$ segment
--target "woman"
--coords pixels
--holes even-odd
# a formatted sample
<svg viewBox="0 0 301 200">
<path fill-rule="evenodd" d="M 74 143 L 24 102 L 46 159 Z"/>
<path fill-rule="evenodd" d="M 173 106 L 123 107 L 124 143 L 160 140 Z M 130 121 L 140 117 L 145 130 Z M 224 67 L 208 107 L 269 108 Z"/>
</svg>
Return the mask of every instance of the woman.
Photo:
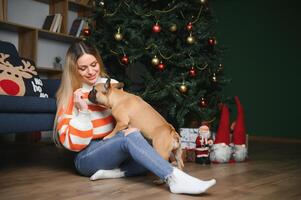
<svg viewBox="0 0 301 200">
<path fill-rule="evenodd" d="M 143 137 L 137 129 L 131 128 L 122 131 L 118 133 L 112 138 L 106 139 L 106 137 L 112 130 L 114 126 L 114 121 L 110 110 L 91 103 L 87 97 L 89 92 L 96 83 L 105 82 L 107 76 L 105 72 L 102 60 L 96 49 L 92 46 L 84 42 L 78 42 L 71 45 L 67 52 L 66 63 L 62 77 L 60 87 L 57 93 L 57 101 L 58 111 L 56 116 L 54 134 L 54 139 L 56 143 L 72 151 L 77 152 L 74 160 L 77 171 L 84 176 L 90 176 L 91 180 L 129 176 L 133 176 L 142 174 L 149 170 L 168 183 L 171 192 L 176 193 L 199 194 L 206 191 L 210 187 L 214 185 L 216 181 L 214 179 L 209 181 L 202 181 L 187 174 L 174 167 L 168 162 L 159 156 L 156 152 Z"/>
</svg>

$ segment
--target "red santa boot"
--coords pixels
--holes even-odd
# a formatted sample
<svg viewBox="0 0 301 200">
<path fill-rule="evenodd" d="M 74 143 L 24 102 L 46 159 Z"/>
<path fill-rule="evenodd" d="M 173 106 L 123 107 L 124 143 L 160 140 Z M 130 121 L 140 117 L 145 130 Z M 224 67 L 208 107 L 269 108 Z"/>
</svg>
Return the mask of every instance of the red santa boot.
<svg viewBox="0 0 301 200">
<path fill-rule="evenodd" d="M 222 111 L 218 129 L 216 135 L 215 140 L 210 153 L 210 158 L 212 162 L 219 163 L 225 163 L 229 162 L 231 155 L 231 147 L 229 146 L 230 140 L 230 128 L 229 126 L 230 118 L 228 106 L 224 105 L 222 107 Z"/>
<path fill-rule="evenodd" d="M 244 113 L 243 108 L 237 96 L 235 96 L 235 100 L 237 107 L 237 117 L 235 125 L 233 131 L 233 137 L 232 141 L 234 146 L 234 150 L 233 157 L 236 162 L 240 162 L 245 160 L 247 156 L 246 136 L 246 131 L 244 117 Z"/>
</svg>

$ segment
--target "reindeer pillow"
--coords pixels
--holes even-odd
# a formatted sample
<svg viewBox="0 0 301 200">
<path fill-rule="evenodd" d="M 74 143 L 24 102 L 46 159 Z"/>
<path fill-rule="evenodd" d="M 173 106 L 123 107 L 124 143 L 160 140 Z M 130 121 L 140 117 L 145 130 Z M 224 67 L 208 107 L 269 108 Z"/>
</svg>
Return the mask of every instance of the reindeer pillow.
<svg viewBox="0 0 301 200">
<path fill-rule="evenodd" d="M 42 80 L 37 73 L 35 69 L 35 63 L 31 60 L 23 58 L 22 59 L 21 57 L 23 66 L 28 69 L 33 69 L 32 73 L 32 77 L 24 80 L 26 91 L 25 95 L 28 96 L 36 96 L 46 98 L 48 98 L 48 94 L 45 91 L 44 84 Z M 33 73 L 34 72 L 36 73 Z"/>
<path fill-rule="evenodd" d="M 15 48 L 11 43 L 0 41 L 1 50 L 0 53 L 0 95 L 23 96 L 31 96 L 48 97 L 48 95 L 44 92 L 42 80 L 39 77 L 36 71 L 33 63 L 27 60 L 21 60 Z"/>
</svg>

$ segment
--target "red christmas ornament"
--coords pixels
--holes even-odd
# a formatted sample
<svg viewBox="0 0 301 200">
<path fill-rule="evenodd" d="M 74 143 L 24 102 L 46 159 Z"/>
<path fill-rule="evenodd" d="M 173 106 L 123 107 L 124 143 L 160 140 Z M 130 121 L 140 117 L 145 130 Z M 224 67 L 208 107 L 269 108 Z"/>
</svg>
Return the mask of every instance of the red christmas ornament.
<svg viewBox="0 0 301 200">
<path fill-rule="evenodd" d="M 193 27 L 192 22 L 189 22 L 186 27 L 188 31 L 191 31 Z"/>
<path fill-rule="evenodd" d="M 196 75 L 196 69 L 194 67 L 191 67 L 190 71 L 189 69 L 189 76 L 191 77 L 195 77 Z"/>
<path fill-rule="evenodd" d="M 84 36 L 90 36 L 91 34 L 91 29 L 89 28 L 84 28 L 83 31 L 82 31 Z"/>
<path fill-rule="evenodd" d="M 121 62 L 126 65 L 129 63 L 129 58 L 125 55 L 121 58 Z"/>
<path fill-rule="evenodd" d="M 208 39 L 208 44 L 212 46 L 216 45 L 217 41 L 215 40 L 217 39 L 211 38 Z"/>
<path fill-rule="evenodd" d="M 161 28 L 159 24 L 157 22 L 153 27 L 152 29 L 154 33 L 159 33 L 161 30 Z"/>
<path fill-rule="evenodd" d="M 164 62 L 163 64 L 162 61 L 158 64 L 157 68 L 161 71 L 163 71 L 165 68 Z"/>
</svg>

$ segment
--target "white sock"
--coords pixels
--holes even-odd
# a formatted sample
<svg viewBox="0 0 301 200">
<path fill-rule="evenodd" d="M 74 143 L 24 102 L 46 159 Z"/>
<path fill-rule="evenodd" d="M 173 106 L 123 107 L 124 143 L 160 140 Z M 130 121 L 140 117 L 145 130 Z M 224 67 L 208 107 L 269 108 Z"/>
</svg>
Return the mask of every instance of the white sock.
<svg viewBox="0 0 301 200">
<path fill-rule="evenodd" d="M 196 194 L 199 194 L 204 192 L 211 187 L 216 184 L 216 180 L 212 179 L 208 181 L 203 181 L 194 177 L 193 177 L 178 169 L 174 167 L 171 175 L 168 179 L 167 181 L 171 192 L 174 193 Z"/>
<path fill-rule="evenodd" d="M 90 180 L 107 179 L 116 178 L 120 178 L 125 176 L 125 172 L 120 170 L 120 168 L 115 168 L 117 169 L 107 170 L 99 170 L 90 177 Z"/>
</svg>

